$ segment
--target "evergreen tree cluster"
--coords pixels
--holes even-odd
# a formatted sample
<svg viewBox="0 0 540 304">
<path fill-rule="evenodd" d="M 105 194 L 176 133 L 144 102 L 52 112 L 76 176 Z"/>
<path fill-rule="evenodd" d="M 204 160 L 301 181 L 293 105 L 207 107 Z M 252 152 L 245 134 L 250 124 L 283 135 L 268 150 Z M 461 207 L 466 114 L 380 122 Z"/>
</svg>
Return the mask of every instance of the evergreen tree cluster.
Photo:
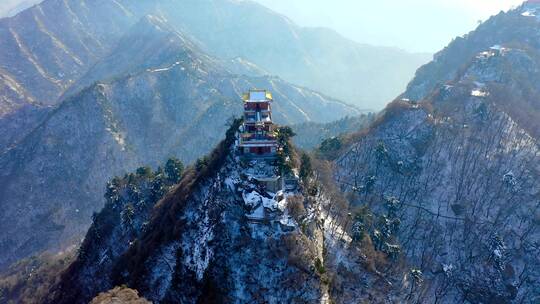
<svg viewBox="0 0 540 304">
<path fill-rule="evenodd" d="M 148 167 L 140 167 L 133 172 L 126 174 L 122 177 L 115 177 L 107 183 L 105 196 L 106 204 L 102 211 L 93 215 L 93 222 L 88 235 L 80 249 L 79 255 L 84 258 L 86 256 L 86 252 L 90 252 L 92 247 L 100 243 L 100 239 L 109 237 L 113 230 L 119 223 L 122 228 L 122 238 L 126 240 L 134 240 L 146 228 L 147 220 L 152 209 L 157 203 L 172 187 L 180 181 L 184 172 L 184 166 L 182 162 L 175 158 L 169 158 L 163 166 L 158 167 L 155 171 Z"/>
<path fill-rule="evenodd" d="M 296 135 L 292 129 L 288 126 L 284 126 L 280 127 L 276 130 L 278 146 L 279 146 L 278 157 L 278 166 L 281 172 L 285 174 L 291 174 L 293 166 L 292 151 L 292 146 L 289 140 Z"/>
</svg>

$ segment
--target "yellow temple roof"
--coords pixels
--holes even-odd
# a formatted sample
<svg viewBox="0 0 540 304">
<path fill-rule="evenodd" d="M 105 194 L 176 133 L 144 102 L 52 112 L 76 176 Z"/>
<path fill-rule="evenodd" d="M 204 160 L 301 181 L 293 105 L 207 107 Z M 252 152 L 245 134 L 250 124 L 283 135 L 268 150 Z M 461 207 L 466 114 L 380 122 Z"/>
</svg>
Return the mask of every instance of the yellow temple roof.
<svg viewBox="0 0 540 304">
<path fill-rule="evenodd" d="M 268 101 L 272 101 L 273 99 L 271 92 L 267 90 L 258 90 L 254 89 L 242 95 L 242 100 L 243 98 L 244 102 L 255 101 L 262 101 L 266 100 Z"/>
</svg>

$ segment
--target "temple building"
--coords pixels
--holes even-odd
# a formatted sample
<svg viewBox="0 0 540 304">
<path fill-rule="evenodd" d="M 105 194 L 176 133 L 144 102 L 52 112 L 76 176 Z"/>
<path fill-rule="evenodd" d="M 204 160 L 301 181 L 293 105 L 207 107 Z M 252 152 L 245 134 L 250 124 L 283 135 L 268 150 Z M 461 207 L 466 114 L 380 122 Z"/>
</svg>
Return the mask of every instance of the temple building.
<svg viewBox="0 0 540 304">
<path fill-rule="evenodd" d="M 266 158 L 267 157 L 275 157 L 277 149 L 277 143 L 274 126 L 272 119 L 271 105 L 273 100 L 271 92 L 264 90 L 251 90 L 243 95 L 244 109 L 244 122 L 240 129 L 240 133 L 238 145 L 240 152 L 246 156 Z"/>
</svg>

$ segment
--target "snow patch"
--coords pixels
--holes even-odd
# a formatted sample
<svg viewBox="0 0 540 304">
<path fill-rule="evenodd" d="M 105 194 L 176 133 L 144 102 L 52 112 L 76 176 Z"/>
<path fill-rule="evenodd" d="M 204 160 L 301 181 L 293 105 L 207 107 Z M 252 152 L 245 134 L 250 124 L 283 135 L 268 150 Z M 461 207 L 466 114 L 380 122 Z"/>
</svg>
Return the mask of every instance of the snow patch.
<svg viewBox="0 0 540 304">
<path fill-rule="evenodd" d="M 445 274 L 449 274 L 453 271 L 455 267 L 451 264 L 443 264 L 443 272 L 444 270 Z"/>
<path fill-rule="evenodd" d="M 471 91 L 471 96 L 476 97 L 478 97 L 483 98 L 488 96 L 489 94 L 489 92 L 484 91 L 480 89 L 475 89 Z"/>
<path fill-rule="evenodd" d="M 122 152 L 126 150 L 126 142 L 124 137 L 123 134 L 110 128 L 106 128 L 107 131 L 111 134 L 113 138 L 116 142 L 121 148 Z"/>
<path fill-rule="evenodd" d="M 279 222 L 282 224 L 282 225 L 295 228 L 296 227 L 296 223 L 295 222 L 289 215 L 285 214 L 280 218 Z"/>
<path fill-rule="evenodd" d="M 248 216 L 249 218 L 260 219 L 265 219 L 265 214 L 264 209 L 267 209 L 271 211 L 276 211 L 279 209 L 279 205 L 275 198 L 275 194 L 271 193 L 267 193 L 274 198 L 268 198 L 262 195 L 256 191 L 252 191 L 250 192 L 244 192 L 242 195 L 245 205 L 251 208 L 252 212 Z"/>
<path fill-rule="evenodd" d="M 324 223 L 324 228 L 326 239 L 334 243 L 338 243 L 338 238 L 335 237 L 340 235 L 340 239 L 344 240 L 347 244 L 352 242 L 352 238 L 334 218 L 329 214 L 325 210 L 321 211 L 321 216 Z"/>
<path fill-rule="evenodd" d="M 525 17 L 536 17 L 535 11 L 533 10 L 527 10 L 523 12 L 522 13 L 521 15 Z"/>
<path fill-rule="evenodd" d="M 254 191 L 247 193 L 244 192 L 242 195 L 245 205 L 253 208 L 258 206 L 258 205 L 262 203 L 262 197 L 258 192 Z"/>
<path fill-rule="evenodd" d="M 482 51 L 484 52 L 480 52 L 476 57 L 478 59 L 486 59 L 494 56 L 495 54 L 493 52 L 487 51 Z"/>
<path fill-rule="evenodd" d="M 181 62 L 182 61 L 177 61 L 168 67 L 164 68 L 152 69 L 147 69 L 148 72 L 155 73 L 161 72 L 168 71 L 179 65 Z"/>
<path fill-rule="evenodd" d="M 236 189 L 236 185 L 239 183 L 239 179 L 235 177 L 227 177 L 224 182 L 227 186 L 229 190 L 234 191 Z"/>
<path fill-rule="evenodd" d="M 210 218 L 207 210 L 205 207 L 204 216 L 198 223 L 199 228 L 193 238 L 188 244 L 184 244 L 184 252 L 188 253 L 185 259 L 185 264 L 187 268 L 195 272 L 197 280 L 201 281 L 213 255 L 211 248 L 208 245 L 214 236 L 213 227 L 210 223 Z M 207 207 L 208 202 L 202 205 Z"/>
</svg>

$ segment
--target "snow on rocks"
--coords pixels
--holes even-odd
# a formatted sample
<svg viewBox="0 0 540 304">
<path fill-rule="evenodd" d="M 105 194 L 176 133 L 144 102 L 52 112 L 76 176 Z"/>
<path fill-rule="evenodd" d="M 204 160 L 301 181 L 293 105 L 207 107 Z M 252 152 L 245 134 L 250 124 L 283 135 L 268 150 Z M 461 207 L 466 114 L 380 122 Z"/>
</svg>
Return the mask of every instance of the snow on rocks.
<svg viewBox="0 0 540 304">
<path fill-rule="evenodd" d="M 299 227 L 294 219 L 288 214 L 287 205 L 287 197 L 293 195 L 297 187 L 286 187 L 274 193 L 265 188 L 259 181 L 271 179 L 279 180 L 279 173 L 277 167 L 270 162 L 262 160 L 252 160 L 244 164 L 239 176 L 244 176 L 237 180 L 225 182 L 229 185 L 237 184 L 237 189 L 241 194 L 244 205 L 248 210 L 245 217 L 256 223 L 277 223 L 283 229 L 278 229 L 286 232 Z"/>
<path fill-rule="evenodd" d="M 174 269 L 176 266 L 176 254 L 179 244 L 176 242 L 166 246 L 161 250 L 161 254 L 155 257 L 151 266 L 152 271 L 149 279 L 149 283 L 154 287 L 153 291 L 156 295 L 157 298 L 163 298 L 171 286 Z"/>
<path fill-rule="evenodd" d="M 254 208 L 261 204 L 262 200 L 262 199 L 261 195 L 257 192 L 255 191 L 254 191 L 247 193 L 245 191 L 242 195 L 245 205 L 250 207 Z"/>
<path fill-rule="evenodd" d="M 250 213 L 246 215 L 248 219 L 255 220 L 263 220 L 266 218 L 265 213 L 264 207 L 260 205 L 259 205 Z"/>
<path fill-rule="evenodd" d="M 527 10 L 523 12 L 522 13 L 521 15 L 525 17 L 534 17 L 536 16 L 535 11 L 531 10 Z"/>
<path fill-rule="evenodd" d="M 538 19 L 540 18 L 539 13 L 540 8 L 540 4 L 536 1 L 528 1 L 523 4 L 523 6 L 521 12 L 521 16 L 526 17 L 535 17 Z"/>
<path fill-rule="evenodd" d="M 265 193 L 273 198 L 269 198 L 254 190 L 254 191 L 241 193 L 245 204 L 250 210 L 246 215 L 249 220 L 264 220 L 266 219 L 278 222 L 282 225 L 291 228 L 296 228 L 297 225 L 292 217 L 287 213 L 287 195 L 284 195 L 282 190 L 277 194 L 269 193 Z M 277 201 L 278 196 L 283 198 L 281 200 Z"/>
<path fill-rule="evenodd" d="M 489 51 L 484 51 L 480 53 L 476 56 L 476 58 L 481 60 L 490 58 L 490 57 L 494 56 L 494 53 Z"/>
<path fill-rule="evenodd" d="M 489 94 L 490 93 L 481 89 L 475 89 L 471 91 L 471 96 L 476 97 L 478 97 L 483 98 L 488 96 Z"/>
<path fill-rule="evenodd" d="M 195 242 L 191 245 L 195 245 L 191 249 L 192 255 L 187 255 L 186 265 L 192 270 L 196 273 L 197 280 L 201 281 L 203 279 L 204 273 L 209 264 L 212 254 L 212 252 L 208 246 L 209 241 L 213 240 L 213 228 L 209 221 L 208 213 L 206 210 L 204 219 L 202 225 L 203 229 L 200 230 L 197 236 Z"/>
<path fill-rule="evenodd" d="M 448 276 L 451 275 L 452 272 L 455 268 L 456 267 L 452 264 L 444 264 L 442 265 L 444 273 Z"/>
<path fill-rule="evenodd" d="M 289 216 L 284 214 L 280 219 L 279 221 L 281 225 L 293 228 L 296 228 L 296 224 L 294 220 Z"/>
<path fill-rule="evenodd" d="M 275 194 L 272 199 L 271 199 L 264 197 L 260 198 L 262 199 L 262 203 L 263 207 L 268 209 L 272 211 L 276 211 L 277 209 L 278 204 L 276 200 L 273 198 L 275 198 Z"/>
</svg>

